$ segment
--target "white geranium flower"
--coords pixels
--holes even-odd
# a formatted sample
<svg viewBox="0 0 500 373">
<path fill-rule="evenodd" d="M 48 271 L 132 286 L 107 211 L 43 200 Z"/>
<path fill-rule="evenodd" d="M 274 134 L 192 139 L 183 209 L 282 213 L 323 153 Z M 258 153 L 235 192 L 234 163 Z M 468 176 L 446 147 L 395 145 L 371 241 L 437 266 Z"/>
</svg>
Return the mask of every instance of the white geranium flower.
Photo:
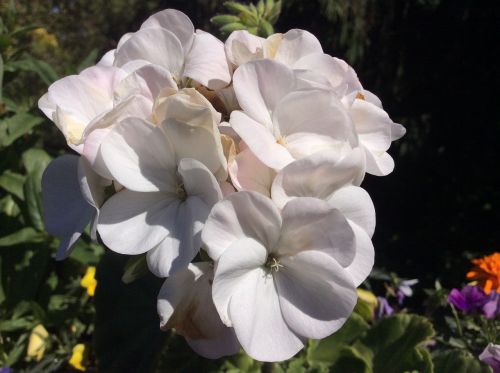
<svg viewBox="0 0 500 373">
<path fill-rule="evenodd" d="M 218 154 L 215 145 L 218 133 L 210 133 L 212 121 L 202 123 L 197 126 L 173 120 L 156 126 L 138 118 L 127 118 L 114 127 L 101 143 L 101 151 L 104 163 L 114 179 L 126 188 L 114 195 L 103 205 L 99 219 L 98 230 L 103 241 L 108 247 L 119 253 L 134 255 L 148 252 L 148 264 L 151 271 L 159 276 L 167 276 L 177 270 L 185 267 L 196 255 L 200 247 L 200 234 L 204 223 L 213 205 L 222 198 L 220 188 L 214 175 L 224 169 L 225 159 Z"/>
<path fill-rule="evenodd" d="M 319 151 L 328 149 L 341 154 L 357 146 L 357 137 L 350 116 L 340 101 L 332 92 L 324 90 L 297 90 L 294 72 L 283 64 L 269 60 L 259 60 L 246 63 L 238 68 L 234 75 L 234 88 L 240 105 L 243 111 L 232 111 L 230 124 L 255 155 L 267 166 L 279 170 L 296 159 L 302 158 Z"/>
<path fill-rule="evenodd" d="M 373 203 L 367 192 L 359 187 L 364 175 L 364 153 L 358 148 L 353 150 L 344 157 L 340 159 L 330 152 L 321 152 L 294 162 L 282 169 L 277 175 L 273 182 L 271 189 L 272 200 L 282 209 L 293 199 L 303 197 L 315 197 L 326 201 L 346 218 L 355 236 L 356 242 L 356 255 L 353 261 L 346 269 L 350 274 L 356 286 L 360 285 L 370 273 L 374 262 L 374 248 L 371 240 L 375 227 L 375 211 Z"/>
<path fill-rule="evenodd" d="M 86 226 L 90 223 L 92 224 L 91 235 L 95 238 L 96 224 L 100 208 L 104 200 L 104 189 L 108 182 L 93 171 L 84 158 L 73 155 L 63 155 L 50 163 L 44 172 L 42 179 L 42 192 L 45 229 L 51 234 L 62 239 L 56 255 L 56 260 L 63 260 L 70 254 L 73 246 L 81 235 Z"/>
<path fill-rule="evenodd" d="M 224 50 L 224 44 L 212 35 L 200 30 L 195 31 L 190 19 L 182 12 L 172 9 L 167 9 L 154 14 L 143 23 L 139 31 L 127 34 L 122 37 L 114 54 L 113 66 L 121 67 L 134 60 L 143 60 L 166 68 L 172 75 L 180 85 L 187 77 L 211 89 L 221 89 L 230 83 L 231 77 Z M 107 65 L 110 60 L 109 56 L 102 62 Z"/>
<path fill-rule="evenodd" d="M 187 268 L 173 275 L 166 279 L 158 295 L 157 309 L 160 317 L 160 326 L 163 331 L 175 327 L 175 331 L 183 336 L 194 351 L 206 358 L 215 359 L 237 353 L 241 349 L 233 329 L 226 326 L 222 323 L 212 300 L 213 267 L 210 262 L 190 263 Z"/>
<path fill-rule="evenodd" d="M 231 195 L 213 207 L 201 236 L 209 254 L 216 262 L 213 290 L 213 300 L 223 322 L 228 326 L 232 326 L 240 343 L 248 354 L 255 359 L 265 361 L 278 361 L 290 358 L 302 348 L 307 338 L 324 338 L 339 329 L 353 310 L 357 297 L 353 278 L 347 269 L 356 256 L 355 239 L 352 229 L 342 214 L 328 203 L 314 198 L 298 198 L 291 201 L 280 212 L 271 200 L 255 192 L 239 192 Z"/>
</svg>

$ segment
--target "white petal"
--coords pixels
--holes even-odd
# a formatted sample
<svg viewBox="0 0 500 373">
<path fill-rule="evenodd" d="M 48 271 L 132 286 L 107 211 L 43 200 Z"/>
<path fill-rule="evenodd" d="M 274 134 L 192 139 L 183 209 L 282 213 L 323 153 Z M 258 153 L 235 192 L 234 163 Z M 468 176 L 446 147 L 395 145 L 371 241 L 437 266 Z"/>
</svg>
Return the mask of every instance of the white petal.
<svg viewBox="0 0 500 373">
<path fill-rule="evenodd" d="M 329 142 L 334 150 L 340 142 L 349 144 L 353 147 L 357 145 L 356 133 L 352 122 L 348 112 L 332 92 L 320 90 L 309 90 L 307 91 L 300 91 L 291 93 L 281 100 L 273 114 L 273 124 L 278 127 L 280 135 L 291 145 L 292 141 L 297 141 L 291 136 L 296 135 L 312 134 L 317 136 L 319 141 L 318 148 L 324 148 Z M 308 144 L 309 152 L 314 151 L 314 147 Z M 299 143 L 292 145 L 300 149 Z"/>
<path fill-rule="evenodd" d="M 112 50 L 107 51 L 102 57 L 97 64 L 99 66 L 104 66 L 109 67 L 113 66 L 114 61 L 115 57 L 115 53 L 116 49 L 112 49 Z"/>
<path fill-rule="evenodd" d="M 136 255 L 144 253 L 158 245 L 163 239 L 169 235 L 175 224 L 180 202 L 172 196 L 161 192 L 140 193 L 124 189 L 107 200 L 101 209 L 99 218 L 98 229 L 100 236 L 105 244 L 112 250 L 118 253 L 130 255 Z"/>
<path fill-rule="evenodd" d="M 106 167 L 117 181 L 128 189 L 138 191 L 168 191 L 175 192 L 177 183 L 175 157 L 172 148 L 160 129 L 139 118 L 127 118 L 114 127 L 102 142 L 100 150 Z"/>
<path fill-rule="evenodd" d="M 260 160 L 262 162 L 269 167 L 279 170 L 294 160 L 285 147 L 277 143 L 276 139 L 270 131 L 260 124 L 244 113 L 239 111 L 233 111 L 230 120 L 231 125 L 238 134 L 253 152 Z"/>
<path fill-rule="evenodd" d="M 346 269 L 346 270 L 350 275 L 354 283 L 354 286 L 357 287 L 367 278 L 373 268 L 374 260 L 374 249 L 372 241 L 364 229 L 353 222 L 348 220 L 354 233 L 356 241 L 356 254 L 353 261 Z"/>
<path fill-rule="evenodd" d="M 281 209 L 290 200 L 295 197 L 313 197 L 326 200 L 339 189 L 347 185 L 359 185 L 363 179 L 364 173 L 364 163 L 365 159 L 363 150 L 357 148 L 353 150 L 346 156 L 339 159 L 336 152 L 326 151 L 316 153 L 308 157 L 292 162 L 280 171 L 277 175 L 272 186 L 272 199 Z"/>
<path fill-rule="evenodd" d="M 186 193 L 190 196 L 196 196 L 202 200 L 210 210 L 214 204 L 215 204 L 222 199 L 222 193 L 215 177 L 202 163 L 196 160 L 188 158 L 185 158 L 180 160 L 178 168 L 178 172 L 182 179 Z"/>
<path fill-rule="evenodd" d="M 106 180 L 94 171 L 89 163 L 84 157 L 80 157 L 78 165 L 78 175 L 80 182 L 80 189 L 83 196 L 90 205 L 97 209 L 103 204 L 105 197 L 104 191 L 105 187 L 111 184 L 110 180 Z"/>
<path fill-rule="evenodd" d="M 255 120 L 271 129 L 272 128 L 271 113 L 282 98 L 293 89 L 295 81 L 293 71 L 281 63 L 269 60 L 260 60 L 247 63 L 237 69 L 234 74 L 233 79 L 233 85 L 239 103 L 242 109 L 251 117 Z"/>
<path fill-rule="evenodd" d="M 279 263 L 284 266 L 273 275 L 276 283 L 282 315 L 287 325 L 298 335 L 308 338 L 321 339 L 340 329 L 352 312 L 357 300 L 357 295 L 355 287 L 348 273 L 334 260 L 324 253 L 315 251 L 305 251 L 291 257 L 283 257 Z"/>
<path fill-rule="evenodd" d="M 406 130 L 401 124 L 395 123 L 393 122 L 391 125 L 391 140 L 394 141 L 399 139 L 405 135 L 406 134 Z"/>
<path fill-rule="evenodd" d="M 162 28 L 146 28 L 140 30 L 131 36 L 121 47 L 117 49 L 115 61 L 115 66 L 121 66 L 134 59 L 145 60 L 154 64 L 162 66 L 171 72 L 174 76 L 179 77 L 181 72 L 184 61 L 184 54 L 182 45 L 178 38 L 171 32 Z"/>
<path fill-rule="evenodd" d="M 355 99 L 351 107 L 350 111 L 360 142 L 366 147 L 375 151 L 385 151 L 390 147 L 391 141 L 391 133 L 392 121 L 384 110 L 362 99 Z"/>
<path fill-rule="evenodd" d="M 173 222 L 174 226 L 170 228 L 170 234 L 157 246 L 147 253 L 147 259 L 148 267 L 152 273 L 159 277 L 167 277 L 181 270 L 185 269 L 198 253 L 201 245 L 201 230 L 211 209 L 198 197 L 189 197 L 179 205 L 176 216 Z"/>
<path fill-rule="evenodd" d="M 263 268 L 259 268 L 254 270 L 241 280 L 233 291 L 229 306 L 229 313 L 237 337 L 246 353 L 254 359 L 262 361 L 282 361 L 290 358 L 303 348 L 305 342 L 292 331 L 283 318 L 275 283 L 270 275 Z M 214 283 L 214 290 L 217 279 L 217 273 Z"/>
<path fill-rule="evenodd" d="M 295 69 L 311 70 L 322 75 L 329 81 L 331 88 L 342 89 L 342 87 L 346 85 L 345 80 L 346 72 L 343 65 L 336 59 L 328 55 L 321 53 L 316 53 L 314 54 L 310 54 L 303 57 L 296 62 L 293 67 Z M 346 87 L 342 90 L 345 92 Z"/>
<path fill-rule="evenodd" d="M 243 237 L 234 241 L 222 254 L 216 263 L 215 275 L 213 291 L 213 295 L 214 303 L 220 315 L 222 322 L 228 326 L 232 326 L 232 322 L 229 316 L 229 305 L 234 292 L 250 273 L 258 269 L 265 264 L 267 257 L 267 252 L 265 247 L 253 238 Z"/>
<path fill-rule="evenodd" d="M 157 308 L 161 321 L 160 326 L 164 329 L 175 327 L 177 332 L 185 336 L 186 340 L 195 351 L 202 356 L 213 359 L 236 353 L 240 347 L 232 329 L 223 325 L 214 306 L 211 295 L 211 283 L 213 276 L 211 265 L 207 263 L 193 263 L 185 270 L 167 279 L 163 285 L 158 296 Z"/>
<path fill-rule="evenodd" d="M 150 28 L 163 28 L 173 33 L 178 39 L 186 52 L 190 50 L 194 35 L 194 27 L 188 16 L 178 10 L 172 9 L 167 9 L 156 13 L 151 16 L 141 25 L 141 29 Z"/>
<path fill-rule="evenodd" d="M 281 225 L 281 218 L 279 212 L 271 200 L 255 192 L 237 192 L 229 196 L 214 206 L 205 225 L 202 235 L 203 242 L 206 246 L 208 253 L 213 260 L 218 260 L 221 254 L 237 240 L 249 237 L 259 242 L 267 247 L 274 247 L 279 237 L 279 232 Z"/>
<path fill-rule="evenodd" d="M 229 172 L 233 185 L 240 191 L 244 190 L 249 191 L 256 191 L 270 198 L 270 190 L 275 174 L 274 170 L 265 165 L 253 154 L 251 150 L 247 148 L 236 155 L 229 168 Z"/>
<path fill-rule="evenodd" d="M 225 43 L 225 51 L 229 61 L 236 66 L 240 66 L 247 62 L 264 57 L 263 52 L 265 39 L 251 34 L 246 30 L 237 30 L 230 34 Z"/>
<path fill-rule="evenodd" d="M 231 80 L 231 76 L 229 67 L 224 50 L 224 44 L 212 35 L 208 33 L 198 31 L 196 32 L 192 48 L 187 56 L 184 71 L 184 76 L 191 78 L 212 90 L 218 90 L 228 85 Z"/>
<path fill-rule="evenodd" d="M 276 60 L 283 63 L 288 66 L 292 67 L 295 63 L 297 61 L 304 56 L 315 53 L 323 53 L 321 45 L 315 36 L 307 31 L 297 29 L 293 29 L 282 35 L 282 40 L 278 47 L 275 57 Z"/>
<path fill-rule="evenodd" d="M 385 176 L 389 174 L 393 171 L 394 167 L 394 161 L 388 153 L 384 152 L 376 152 L 369 149 L 362 147 L 365 149 L 366 163 L 366 172 L 373 175 L 378 176 Z"/>
<path fill-rule="evenodd" d="M 328 200 L 330 204 L 341 212 L 345 217 L 358 225 L 365 230 L 369 237 L 372 237 L 375 229 L 376 221 L 375 209 L 372 201 L 368 193 L 362 188 L 355 186 L 347 186 L 336 191 Z"/>
<path fill-rule="evenodd" d="M 78 173 L 78 169 L 79 157 L 72 155 L 64 155 L 51 162 L 44 172 L 42 179 L 42 189 L 44 220 L 46 230 L 51 234 L 62 238 L 56 257 L 58 261 L 66 258 L 70 254 L 72 245 L 77 241 L 86 226 L 90 221 L 96 210 L 89 204 L 82 194 L 80 188 L 80 179 Z"/>
<path fill-rule="evenodd" d="M 302 251 L 313 250 L 322 251 L 333 257 L 341 266 L 346 267 L 352 263 L 355 255 L 355 239 L 354 234 L 349 224 L 344 216 L 327 202 L 315 198 L 304 197 L 295 199 L 286 204 L 282 212 L 283 225 L 279 242 L 273 250 L 280 255 L 293 255 Z"/>
</svg>

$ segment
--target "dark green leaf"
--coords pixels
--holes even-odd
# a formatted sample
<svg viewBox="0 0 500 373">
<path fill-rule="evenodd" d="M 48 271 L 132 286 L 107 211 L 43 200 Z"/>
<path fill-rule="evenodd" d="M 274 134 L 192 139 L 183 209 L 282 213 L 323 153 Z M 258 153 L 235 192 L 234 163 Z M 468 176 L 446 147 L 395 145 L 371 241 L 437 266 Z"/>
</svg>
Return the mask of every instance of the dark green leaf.
<svg viewBox="0 0 500 373">
<path fill-rule="evenodd" d="M 43 118 L 26 113 L 18 113 L 13 116 L 3 120 L 0 124 L 1 127 L 5 129 L 5 134 L 0 140 L 0 144 L 3 146 L 8 146 L 12 144 L 15 140 L 27 133 L 34 127 L 39 124 L 43 122 Z"/>
<path fill-rule="evenodd" d="M 142 254 L 144 255 L 139 255 L 129 258 L 125 265 L 124 271 L 123 273 L 122 280 L 125 284 L 129 284 L 142 277 L 149 273 L 148 266 L 147 268 L 146 254 Z"/>
<path fill-rule="evenodd" d="M 55 71 L 49 64 L 45 62 L 29 56 L 23 59 L 11 62 L 5 64 L 5 71 L 14 72 L 19 70 L 23 71 L 27 71 L 35 73 L 40 77 L 45 84 L 49 85 L 58 79 L 58 75 Z"/>
<path fill-rule="evenodd" d="M 25 200 L 24 199 L 23 185 L 25 180 L 25 176 L 11 171 L 7 169 L 0 177 L 0 187 L 10 193 L 14 195 L 21 200 Z"/>
<path fill-rule="evenodd" d="M 434 367 L 436 373 L 490 373 L 493 371 L 489 367 L 483 364 L 475 357 L 468 352 L 463 350 L 450 350 L 446 351 L 436 351 L 433 357 Z"/>
<path fill-rule="evenodd" d="M 48 165 L 52 159 L 43 149 L 35 148 L 31 148 L 26 151 L 22 154 L 22 158 L 24 166 L 28 173 L 31 173 L 37 170 L 44 170 Z"/>
<path fill-rule="evenodd" d="M 10 246 L 29 243 L 35 243 L 42 242 L 47 236 L 42 232 L 40 232 L 30 227 L 26 227 L 16 232 L 0 238 L 0 247 Z"/>
<path fill-rule="evenodd" d="M 26 204 L 27 213 L 32 224 L 37 230 L 44 231 L 44 226 L 42 216 L 41 184 L 40 186 L 43 169 L 39 169 L 29 173 L 24 184 L 24 192 Z"/>
<path fill-rule="evenodd" d="M 91 51 L 83 61 L 79 64 L 77 68 L 77 72 L 79 73 L 85 69 L 95 64 L 99 52 L 96 48 Z"/>
</svg>

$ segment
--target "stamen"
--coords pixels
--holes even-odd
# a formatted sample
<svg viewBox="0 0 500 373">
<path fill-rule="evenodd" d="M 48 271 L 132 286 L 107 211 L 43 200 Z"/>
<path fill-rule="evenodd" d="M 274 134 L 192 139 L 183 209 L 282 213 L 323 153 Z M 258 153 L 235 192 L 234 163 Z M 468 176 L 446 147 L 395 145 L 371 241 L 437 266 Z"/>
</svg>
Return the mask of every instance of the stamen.
<svg viewBox="0 0 500 373">
<path fill-rule="evenodd" d="M 365 97 L 363 93 L 359 92 L 358 92 L 355 97 L 356 99 L 365 100 Z"/>
<path fill-rule="evenodd" d="M 265 266 L 270 269 L 270 271 L 278 272 L 283 266 L 276 257 L 272 256 L 268 256 Z"/>
<path fill-rule="evenodd" d="M 277 143 L 283 146 L 287 145 L 286 144 L 286 140 L 281 136 L 277 139 Z"/>
<path fill-rule="evenodd" d="M 181 184 L 178 184 L 176 189 L 176 193 L 181 201 L 185 201 L 187 198 L 187 194 L 184 187 L 183 183 L 179 183 Z"/>
</svg>

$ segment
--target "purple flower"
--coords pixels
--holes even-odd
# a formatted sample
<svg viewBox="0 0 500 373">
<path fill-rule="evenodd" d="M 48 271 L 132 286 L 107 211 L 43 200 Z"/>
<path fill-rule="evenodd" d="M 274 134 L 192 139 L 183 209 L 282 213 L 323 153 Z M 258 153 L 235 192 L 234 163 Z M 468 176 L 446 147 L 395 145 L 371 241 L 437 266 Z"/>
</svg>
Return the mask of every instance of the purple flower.
<svg viewBox="0 0 500 373">
<path fill-rule="evenodd" d="M 479 359 L 486 364 L 487 364 L 492 368 L 494 373 L 500 373 L 500 345 L 496 345 L 492 343 L 489 343 L 487 347 L 484 350 L 479 356 Z"/>
<path fill-rule="evenodd" d="M 6 366 L 0 368 L 0 373 L 13 373 L 13 371 L 10 367 Z"/>
<path fill-rule="evenodd" d="M 482 312 L 485 317 L 489 319 L 492 319 L 499 315 L 500 315 L 500 293 L 495 292 L 497 291 L 492 291 L 489 295 L 486 302 L 483 306 L 482 308 Z"/>
<path fill-rule="evenodd" d="M 390 305 L 388 301 L 385 297 L 377 297 L 378 303 L 378 307 L 377 316 L 378 320 L 384 316 L 391 316 L 394 312 L 394 310 Z"/>
<path fill-rule="evenodd" d="M 447 300 L 457 308 L 467 313 L 471 313 L 476 312 L 481 309 L 485 305 L 488 300 L 488 296 L 481 288 L 474 286 L 467 285 L 461 290 L 454 288 L 450 293 Z"/>
</svg>

